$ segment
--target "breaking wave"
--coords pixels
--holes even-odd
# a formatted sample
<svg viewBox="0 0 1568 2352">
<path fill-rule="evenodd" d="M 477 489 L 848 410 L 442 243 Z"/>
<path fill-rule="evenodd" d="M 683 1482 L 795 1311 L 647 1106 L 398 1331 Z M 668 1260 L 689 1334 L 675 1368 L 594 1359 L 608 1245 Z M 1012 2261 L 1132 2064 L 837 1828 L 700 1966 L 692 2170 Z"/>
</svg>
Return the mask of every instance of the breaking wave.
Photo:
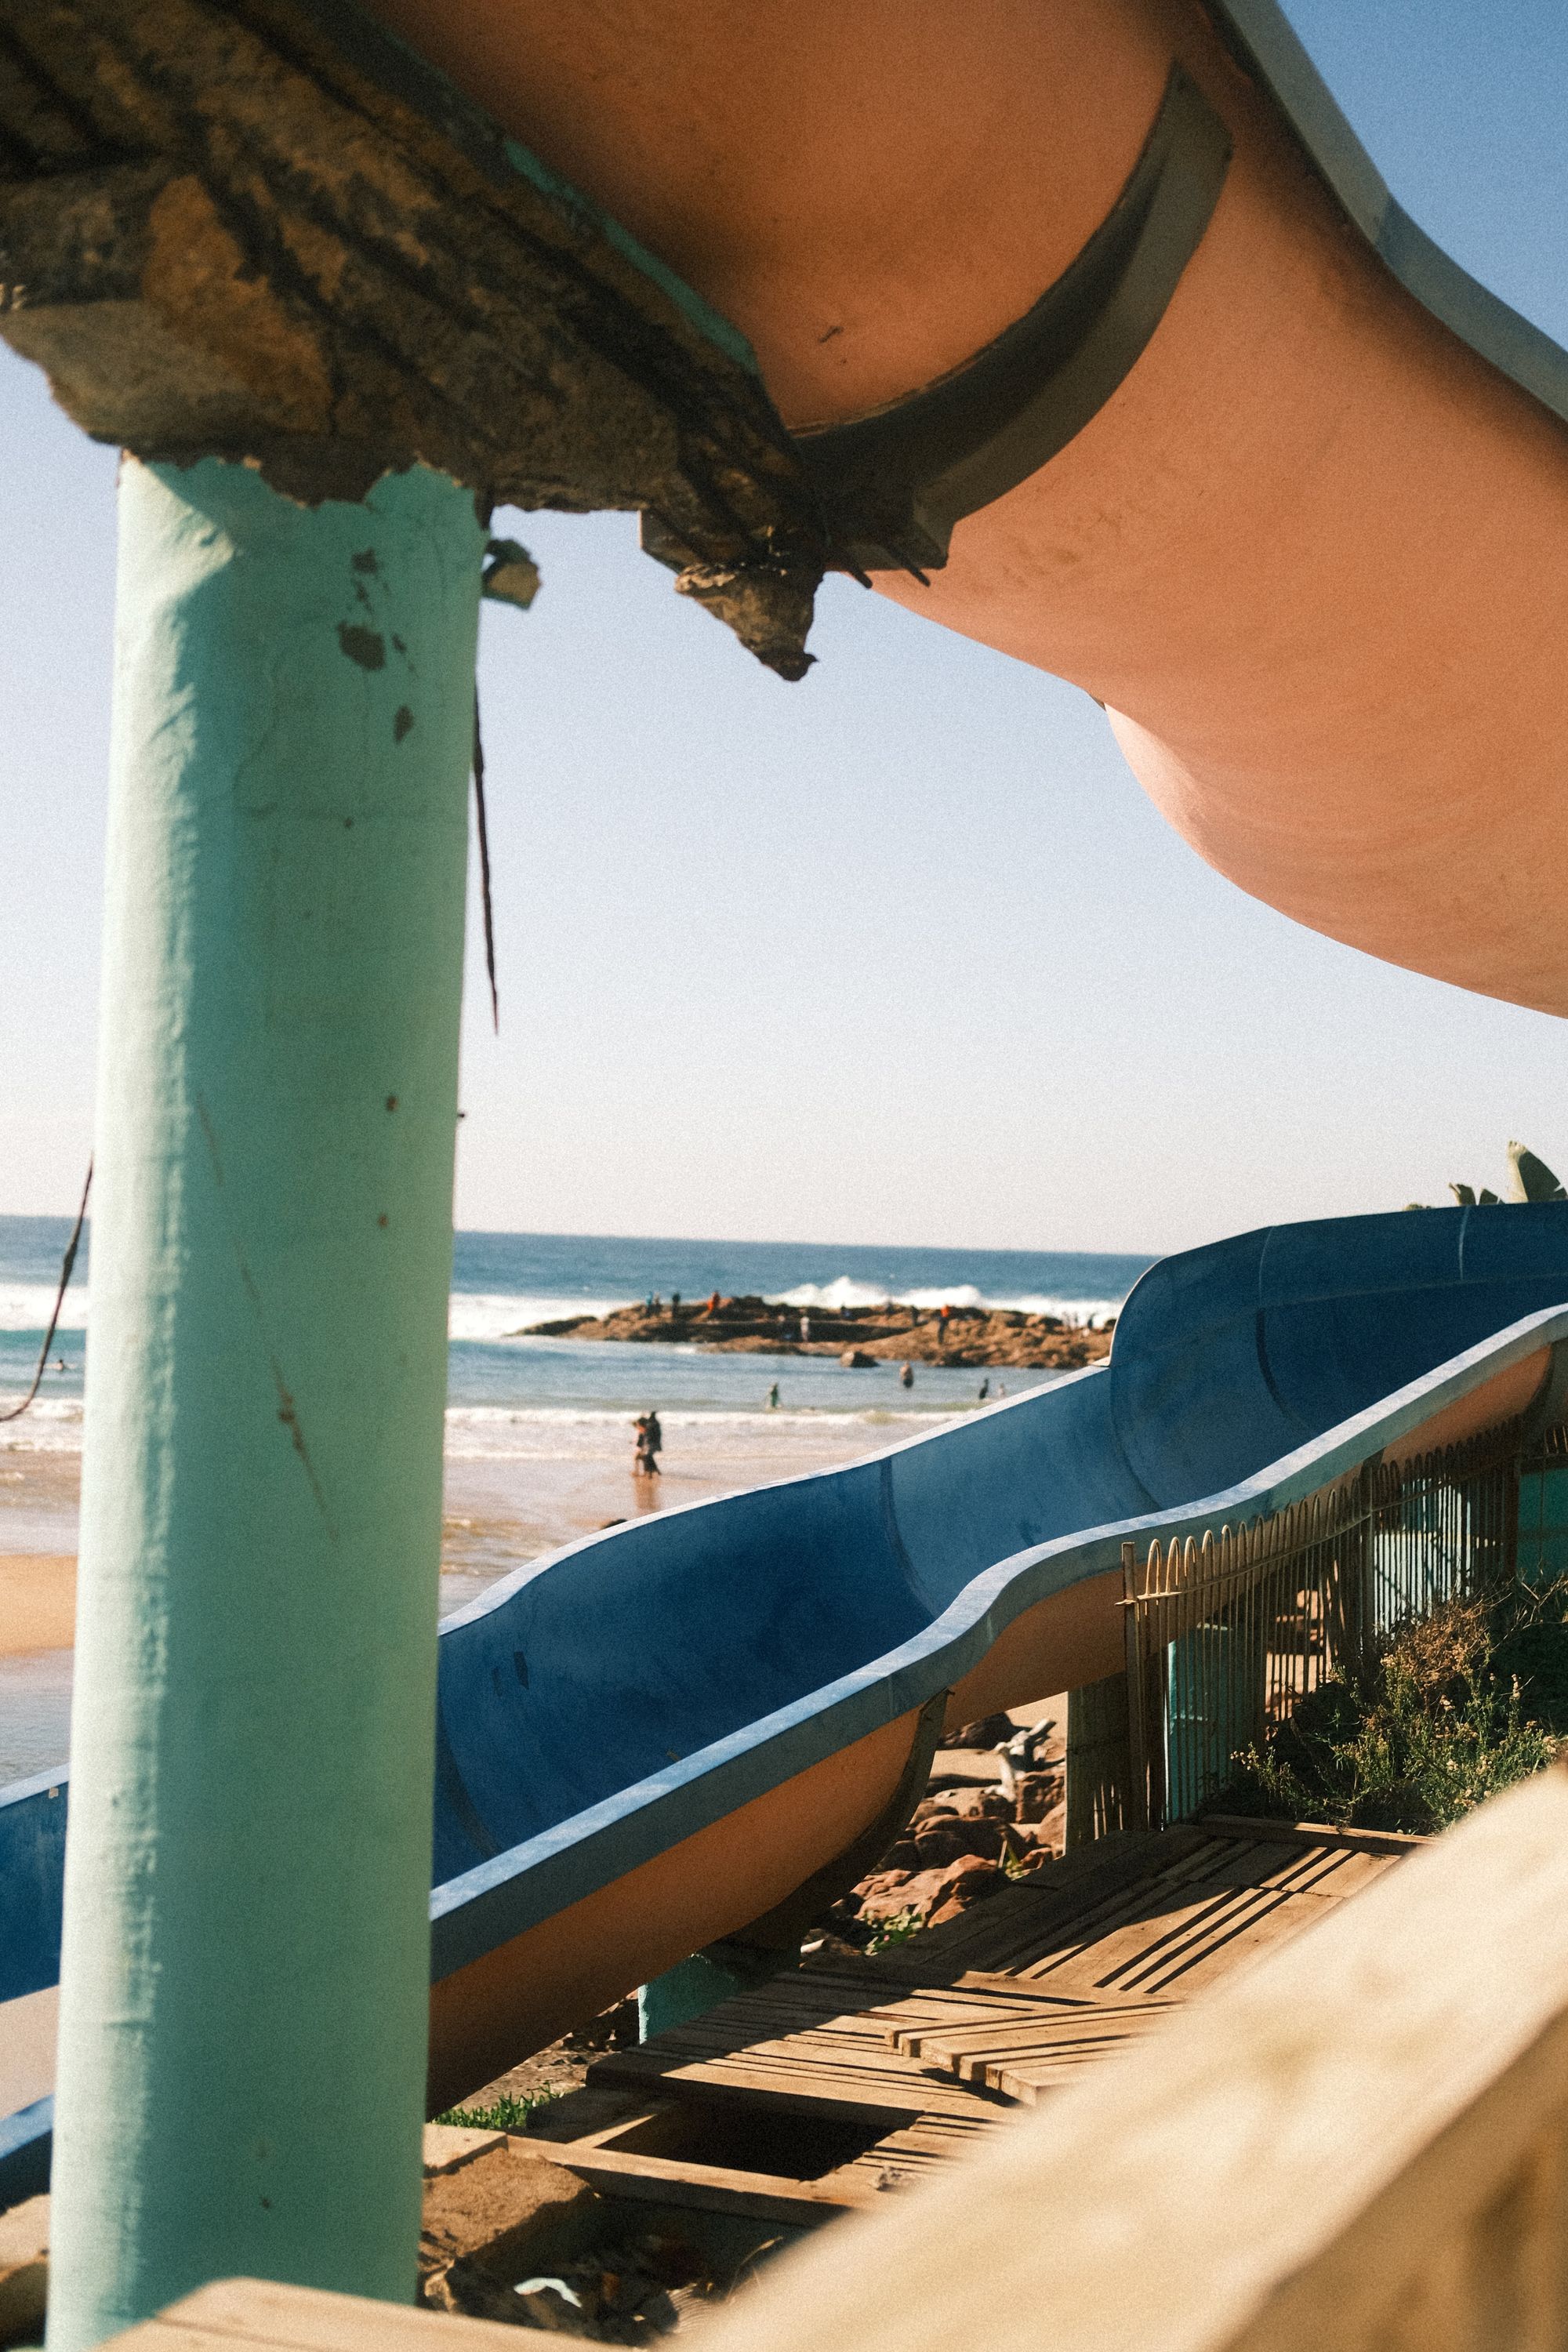
<svg viewBox="0 0 1568 2352">
<path fill-rule="evenodd" d="M 851 1429 L 865 1431 L 867 1450 L 942 1424 L 953 1418 L 951 1406 L 901 1409 L 702 1411 L 660 1410 L 667 1452 L 679 1453 L 682 1437 L 700 1446 L 705 1458 L 748 1455 L 835 1440 Z M 631 1422 L 630 1409 L 452 1407 L 447 1412 L 446 1454 L 455 1459 L 483 1457 L 543 1461 L 618 1459 L 627 1452 Z"/>
<path fill-rule="evenodd" d="M 773 1303 L 806 1310 L 838 1311 L 850 1307 L 877 1307 L 898 1305 L 934 1310 L 942 1305 L 984 1311 L 1047 1315 L 1073 1323 L 1099 1323 L 1116 1316 L 1123 1300 L 1120 1297 L 1071 1297 L 1049 1294 L 988 1296 L 972 1285 L 962 1284 L 896 1292 L 860 1282 L 846 1276 L 824 1285 L 805 1283 L 769 1300 Z"/>
</svg>

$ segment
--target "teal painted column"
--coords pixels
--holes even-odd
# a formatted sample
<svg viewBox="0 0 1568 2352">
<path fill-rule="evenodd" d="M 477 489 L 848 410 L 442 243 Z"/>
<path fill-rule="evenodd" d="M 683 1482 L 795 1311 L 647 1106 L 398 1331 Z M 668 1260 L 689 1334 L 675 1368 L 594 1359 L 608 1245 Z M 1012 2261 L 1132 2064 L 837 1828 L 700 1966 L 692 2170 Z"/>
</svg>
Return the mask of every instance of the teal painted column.
<svg viewBox="0 0 1568 2352">
<path fill-rule="evenodd" d="M 639 2042 L 646 2043 L 660 2033 L 694 2020 L 731 1998 L 770 1979 L 798 1962 L 800 1948 L 761 1949 L 722 1940 L 683 1960 L 637 1989 Z"/>
<path fill-rule="evenodd" d="M 213 2275 L 243 2272 L 405 2300 L 415 2286 L 426 2032 L 435 1642 L 473 663 L 483 539 L 470 496 L 428 470 L 385 478 L 363 502 L 296 506 L 244 467 L 209 460 L 187 469 L 124 464 L 78 1641 L 52 2223 L 50 2347 L 74 2352 Z"/>
</svg>

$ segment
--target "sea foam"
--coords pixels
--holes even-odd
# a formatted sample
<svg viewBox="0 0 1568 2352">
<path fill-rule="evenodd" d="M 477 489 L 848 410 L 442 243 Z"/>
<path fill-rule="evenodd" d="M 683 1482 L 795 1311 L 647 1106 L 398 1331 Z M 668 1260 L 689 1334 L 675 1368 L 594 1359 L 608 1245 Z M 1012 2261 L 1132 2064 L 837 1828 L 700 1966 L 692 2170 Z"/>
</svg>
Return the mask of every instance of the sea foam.
<svg viewBox="0 0 1568 2352">
<path fill-rule="evenodd" d="M 880 1431 L 889 1442 L 944 1424 L 954 1417 L 952 1406 L 915 1409 L 659 1411 L 668 1452 L 699 1447 L 705 1457 L 748 1455 L 784 1447 L 832 1441 L 851 1430 L 865 1430 L 868 1449 L 874 1448 Z M 549 1461 L 618 1458 L 629 1446 L 633 1416 L 627 1409 L 452 1407 L 447 1412 L 446 1454 L 452 1459 L 495 1458 Z"/>
<path fill-rule="evenodd" d="M 875 1308 L 896 1305 L 933 1311 L 944 1304 L 952 1307 L 1048 1316 L 1073 1323 L 1099 1323 L 1117 1315 L 1121 1300 L 1106 1297 L 1069 1297 L 1043 1294 L 992 1297 L 967 1284 L 893 1292 L 842 1276 L 827 1284 L 801 1284 L 768 1302 L 801 1309 L 837 1313 L 851 1307 Z"/>
</svg>

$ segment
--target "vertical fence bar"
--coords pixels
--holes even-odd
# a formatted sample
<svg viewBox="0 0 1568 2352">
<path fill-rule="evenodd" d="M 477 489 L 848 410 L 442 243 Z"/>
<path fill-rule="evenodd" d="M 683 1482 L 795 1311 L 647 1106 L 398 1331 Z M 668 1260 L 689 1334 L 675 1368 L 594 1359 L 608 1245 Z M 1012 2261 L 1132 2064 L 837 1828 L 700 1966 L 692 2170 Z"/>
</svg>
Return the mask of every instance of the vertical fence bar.
<svg viewBox="0 0 1568 2352">
<path fill-rule="evenodd" d="M 1149 1775 L 1152 1741 L 1147 1714 L 1147 1695 L 1142 1666 L 1142 1648 L 1135 1547 L 1130 1540 L 1122 1542 L 1121 1558 L 1130 1773 L 1126 1825 L 1131 1830 L 1147 1830 L 1151 1825 Z"/>
</svg>

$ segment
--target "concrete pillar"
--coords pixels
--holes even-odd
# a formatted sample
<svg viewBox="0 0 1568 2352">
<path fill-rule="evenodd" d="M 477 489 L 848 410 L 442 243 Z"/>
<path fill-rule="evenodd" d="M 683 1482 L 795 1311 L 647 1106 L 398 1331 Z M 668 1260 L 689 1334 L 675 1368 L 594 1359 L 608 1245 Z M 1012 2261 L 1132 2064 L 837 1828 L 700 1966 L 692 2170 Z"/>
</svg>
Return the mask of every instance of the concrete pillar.
<svg viewBox="0 0 1568 2352">
<path fill-rule="evenodd" d="M 426 2032 L 435 1646 L 468 765 L 482 534 L 470 496 L 426 469 L 384 478 L 363 503 L 293 504 L 246 468 L 209 459 L 186 469 L 125 463 L 121 488 L 117 651 L 78 1648 L 55 2152 L 50 2347 L 75 2352 L 213 2275 L 244 2272 L 405 2300 L 415 2285 Z"/>
</svg>

